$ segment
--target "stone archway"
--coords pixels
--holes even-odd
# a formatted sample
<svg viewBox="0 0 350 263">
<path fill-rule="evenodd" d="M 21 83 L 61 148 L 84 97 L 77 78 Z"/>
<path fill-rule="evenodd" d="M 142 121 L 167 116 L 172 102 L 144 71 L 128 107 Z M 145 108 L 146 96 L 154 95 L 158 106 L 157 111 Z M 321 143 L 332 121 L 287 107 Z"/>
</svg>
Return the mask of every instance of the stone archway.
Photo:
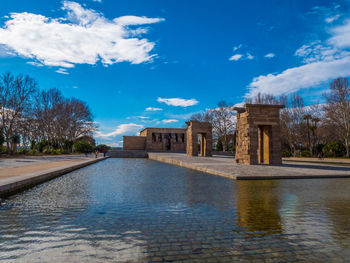
<svg viewBox="0 0 350 263">
<path fill-rule="evenodd" d="M 203 122 L 195 121 L 191 120 L 191 121 L 186 122 L 187 126 L 187 138 L 186 151 L 187 155 L 192 156 L 198 156 L 198 152 L 200 149 L 200 156 L 204 157 L 208 157 L 212 155 L 212 126 L 211 124 L 207 122 Z M 200 135 L 200 142 L 198 146 L 198 143 L 198 135 Z"/>
</svg>

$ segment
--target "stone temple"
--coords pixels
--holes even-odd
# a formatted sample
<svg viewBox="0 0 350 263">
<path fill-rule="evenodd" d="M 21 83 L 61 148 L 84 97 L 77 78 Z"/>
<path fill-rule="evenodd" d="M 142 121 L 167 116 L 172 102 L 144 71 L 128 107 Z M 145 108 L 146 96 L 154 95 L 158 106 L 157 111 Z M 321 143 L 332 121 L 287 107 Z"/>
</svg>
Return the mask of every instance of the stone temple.
<svg viewBox="0 0 350 263">
<path fill-rule="evenodd" d="M 237 123 L 236 128 L 237 132 L 236 143 L 236 151 L 235 158 L 237 163 L 244 164 L 281 164 L 282 162 L 281 142 L 280 135 L 280 109 L 285 107 L 282 105 L 251 104 L 245 104 L 244 107 L 236 107 L 233 109 L 237 111 Z"/>
<path fill-rule="evenodd" d="M 138 150 L 149 151 L 187 152 L 187 155 L 194 156 L 198 156 L 198 152 L 202 157 L 211 156 L 212 150 L 212 125 L 207 122 L 190 121 L 186 123 L 188 127 L 183 129 L 171 128 L 146 128 L 141 131 L 139 136 L 123 136 L 123 150 Z"/>
<path fill-rule="evenodd" d="M 259 164 L 282 164 L 282 159 L 280 129 L 280 109 L 284 108 L 284 105 L 250 104 L 245 104 L 244 107 L 236 107 L 233 109 L 237 111 L 236 140 L 236 148 L 235 159 L 236 163 L 252 165 Z M 167 128 L 147 128 L 141 131 L 139 136 L 124 136 L 123 145 L 123 150 L 131 150 L 171 152 L 186 152 L 188 156 L 198 156 L 207 157 L 212 156 L 212 125 L 207 122 L 191 121 L 186 122 L 187 127 L 183 129 Z"/>
</svg>

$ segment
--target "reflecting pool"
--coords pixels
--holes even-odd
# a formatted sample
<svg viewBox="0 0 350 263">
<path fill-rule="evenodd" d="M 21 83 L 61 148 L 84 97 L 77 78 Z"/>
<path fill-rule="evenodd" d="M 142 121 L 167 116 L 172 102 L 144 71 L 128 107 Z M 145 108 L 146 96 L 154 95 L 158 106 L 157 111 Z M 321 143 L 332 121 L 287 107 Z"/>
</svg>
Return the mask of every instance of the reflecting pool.
<svg viewBox="0 0 350 263">
<path fill-rule="evenodd" d="M 144 159 L 109 159 L 76 171 L 1 201 L 0 210 L 0 262 L 147 262 L 151 261 L 240 262 L 349 262 L 350 254 L 350 179 L 265 180 L 259 181 L 235 181 L 179 167 Z"/>
</svg>

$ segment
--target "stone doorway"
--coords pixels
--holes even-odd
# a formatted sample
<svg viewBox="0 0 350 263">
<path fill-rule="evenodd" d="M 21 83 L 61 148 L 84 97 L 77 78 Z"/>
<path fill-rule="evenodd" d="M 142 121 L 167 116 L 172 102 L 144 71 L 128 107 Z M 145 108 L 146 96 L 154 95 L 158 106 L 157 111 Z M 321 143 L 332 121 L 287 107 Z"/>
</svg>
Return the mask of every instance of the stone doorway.
<svg viewBox="0 0 350 263">
<path fill-rule="evenodd" d="M 167 151 L 171 151 L 171 134 L 167 134 L 165 137 L 166 142 L 165 140 L 165 146 Z"/>
<path fill-rule="evenodd" d="M 258 134 L 259 132 L 258 140 L 259 138 L 258 146 L 259 144 L 258 151 L 258 163 L 261 164 L 270 164 L 271 162 L 270 158 L 271 154 L 271 130 L 272 126 L 270 125 L 262 125 L 258 127 Z"/>
<path fill-rule="evenodd" d="M 236 148 L 235 159 L 237 163 L 254 165 L 257 164 L 281 164 L 282 162 L 280 131 L 280 109 L 284 108 L 284 105 L 251 104 L 245 104 L 244 107 L 236 107 L 233 109 L 237 111 L 237 123 L 236 127 L 237 131 L 236 136 Z"/>
<path fill-rule="evenodd" d="M 198 152 L 199 156 L 204 157 L 206 156 L 206 134 L 204 133 L 199 133 L 197 134 L 198 138 L 198 150 L 199 150 Z"/>
<path fill-rule="evenodd" d="M 187 138 L 186 151 L 187 155 L 192 156 L 198 156 L 198 154 L 203 157 L 207 157 L 211 156 L 212 150 L 212 125 L 207 122 L 190 121 L 186 123 L 187 125 L 187 134 L 186 132 Z"/>
</svg>

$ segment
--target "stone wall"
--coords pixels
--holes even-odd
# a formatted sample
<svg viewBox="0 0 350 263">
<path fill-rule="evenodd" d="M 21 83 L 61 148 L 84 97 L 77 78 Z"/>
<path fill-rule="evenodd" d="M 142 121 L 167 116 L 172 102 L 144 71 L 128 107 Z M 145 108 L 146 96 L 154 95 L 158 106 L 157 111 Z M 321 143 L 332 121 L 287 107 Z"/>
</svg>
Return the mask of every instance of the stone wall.
<svg viewBox="0 0 350 263">
<path fill-rule="evenodd" d="M 146 137 L 140 136 L 123 136 L 123 150 L 145 150 L 146 142 Z"/>
<path fill-rule="evenodd" d="M 168 128 L 146 128 L 140 132 L 140 135 L 146 137 L 146 150 L 151 151 L 161 151 L 184 152 L 186 149 L 186 129 Z"/>
<path fill-rule="evenodd" d="M 264 142 L 259 137 L 260 132 L 264 129 L 269 131 L 268 135 L 268 140 L 269 144 L 264 147 L 268 147 L 269 151 L 268 162 L 264 162 L 267 164 L 281 164 L 282 162 L 280 131 L 280 122 L 279 113 L 280 109 L 284 107 L 283 105 L 246 104 L 243 108 L 234 108 L 237 112 L 237 127 L 236 150 L 236 162 L 244 164 L 255 164 L 262 163 L 259 157 L 260 150 Z M 266 148 L 265 153 L 266 155 Z"/>
<path fill-rule="evenodd" d="M 159 151 L 184 152 L 185 152 L 186 148 L 186 129 L 168 128 L 146 128 L 140 132 L 140 136 L 124 136 L 123 143 L 123 150 L 136 150 Z"/>
</svg>

